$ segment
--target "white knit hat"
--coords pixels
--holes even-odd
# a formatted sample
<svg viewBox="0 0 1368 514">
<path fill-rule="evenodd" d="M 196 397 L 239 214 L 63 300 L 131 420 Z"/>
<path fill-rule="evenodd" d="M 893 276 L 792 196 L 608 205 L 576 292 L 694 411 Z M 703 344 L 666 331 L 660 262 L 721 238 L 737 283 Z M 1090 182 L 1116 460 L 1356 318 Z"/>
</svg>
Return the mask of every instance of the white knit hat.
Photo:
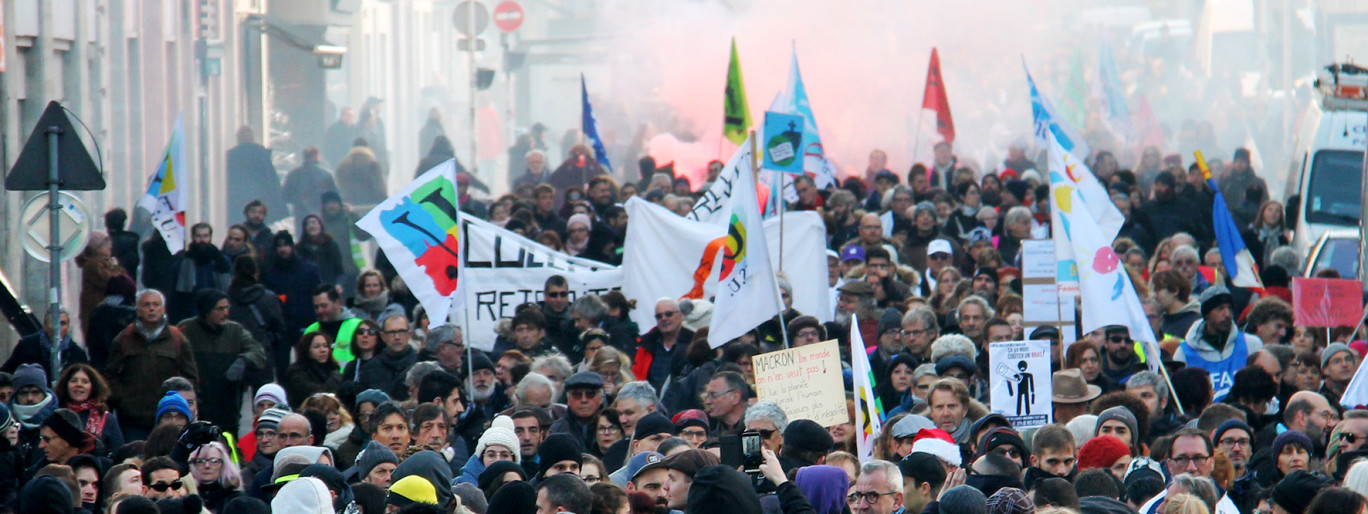
<svg viewBox="0 0 1368 514">
<path fill-rule="evenodd" d="M 487 446 L 494 445 L 504 446 L 509 449 L 513 454 L 515 463 L 521 463 L 520 447 L 519 440 L 512 430 L 498 426 L 493 426 L 484 432 L 484 434 L 479 438 L 476 449 L 475 455 L 482 456 Z"/>
</svg>

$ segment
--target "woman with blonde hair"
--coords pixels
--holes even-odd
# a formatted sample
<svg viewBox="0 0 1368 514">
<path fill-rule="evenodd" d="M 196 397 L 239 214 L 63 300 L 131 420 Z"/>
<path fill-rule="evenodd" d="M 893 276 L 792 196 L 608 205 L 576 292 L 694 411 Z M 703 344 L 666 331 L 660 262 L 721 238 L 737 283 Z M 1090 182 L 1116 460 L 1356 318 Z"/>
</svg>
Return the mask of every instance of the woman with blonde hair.
<svg viewBox="0 0 1368 514">
<path fill-rule="evenodd" d="M 615 396 L 618 388 L 625 383 L 635 381 L 635 378 L 630 370 L 632 366 L 626 355 L 612 346 L 605 346 L 596 351 L 589 368 L 603 377 L 605 395 L 610 397 Z"/>
<path fill-rule="evenodd" d="M 230 455 L 223 443 L 215 441 L 198 448 L 190 454 L 189 463 L 192 478 L 200 497 L 204 499 L 206 508 L 211 512 L 221 512 L 228 502 L 243 495 L 243 482 L 240 470 L 232 460 Z"/>
<path fill-rule="evenodd" d="M 1185 494 L 1177 494 L 1167 497 L 1164 504 L 1164 514 L 1210 514 L 1210 512 L 1205 504 L 1196 495 Z"/>
<path fill-rule="evenodd" d="M 348 439 L 355 427 L 352 417 L 334 393 L 321 392 L 308 397 L 300 407 L 300 411 L 315 411 L 323 414 L 326 421 L 327 434 L 321 444 L 335 451 Z"/>
</svg>

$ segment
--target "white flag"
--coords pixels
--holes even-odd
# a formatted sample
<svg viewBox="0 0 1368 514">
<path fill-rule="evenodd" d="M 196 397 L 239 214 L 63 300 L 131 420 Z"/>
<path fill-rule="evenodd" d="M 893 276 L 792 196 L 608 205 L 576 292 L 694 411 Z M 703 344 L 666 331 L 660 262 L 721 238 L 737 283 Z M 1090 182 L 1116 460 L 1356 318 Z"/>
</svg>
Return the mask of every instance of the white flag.
<svg viewBox="0 0 1368 514">
<path fill-rule="evenodd" d="M 752 174 L 741 173 L 734 184 L 732 209 L 725 240 L 719 252 L 721 263 L 716 282 L 716 294 L 708 339 L 710 346 L 716 348 L 744 334 L 779 314 L 782 306 L 770 261 L 763 223 L 756 198 L 756 187 Z"/>
<path fill-rule="evenodd" d="M 858 316 L 852 316 L 849 343 L 851 347 L 852 371 L 856 419 L 855 423 L 858 457 L 861 462 L 866 462 L 871 459 L 876 440 L 881 431 L 883 409 L 876 393 L 872 370 L 859 328 Z"/>
<path fill-rule="evenodd" d="M 1117 212 L 1109 197 L 1087 192 L 1097 182 L 1090 170 L 1071 154 L 1063 149 L 1050 133 L 1049 166 L 1052 214 L 1058 221 L 1060 229 L 1053 232 L 1056 248 L 1063 246 L 1076 264 L 1082 313 L 1082 329 L 1085 333 L 1111 325 L 1127 326 L 1133 339 L 1150 344 L 1156 340 L 1125 267 L 1110 245 L 1117 231 L 1100 225 L 1099 219 L 1110 220 L 1110 212 Z M 1152 345 L 1145 343 L 1147 364 L 1154 370 L 1161 364 L 1158 355 L 1150 354 Z"/>
<path fill-rule="evenodd" d="M 355 224 L 372 235 L 414 295 L 429 313 L 430 327 L 445 325 L 450 311 L 463 308 L 463 273 L 460 256 L 464 242 L 460 240 L 459 210 L 455 161 L 451 159 L 428 170 L 399 192 L 383 201 Z"/>
</svg>

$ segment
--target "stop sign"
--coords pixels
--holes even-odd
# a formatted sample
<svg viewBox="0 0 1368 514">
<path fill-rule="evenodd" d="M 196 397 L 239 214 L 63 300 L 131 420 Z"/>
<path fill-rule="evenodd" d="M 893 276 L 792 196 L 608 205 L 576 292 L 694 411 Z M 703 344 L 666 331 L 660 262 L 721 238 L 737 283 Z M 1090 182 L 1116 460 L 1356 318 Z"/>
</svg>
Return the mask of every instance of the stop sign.
<svg viewBox="0 0 1368 514">
<path fill-rule="evenodd" d="M 497 5 L 493 13 L 493 18 L 496 25 L 499 29 L 505 32 L 512 32 L 516 30 L 521 26 L 524 16 L 524 10 L 518 2 L 511 0 L 505 0 Z"/>
</svg>

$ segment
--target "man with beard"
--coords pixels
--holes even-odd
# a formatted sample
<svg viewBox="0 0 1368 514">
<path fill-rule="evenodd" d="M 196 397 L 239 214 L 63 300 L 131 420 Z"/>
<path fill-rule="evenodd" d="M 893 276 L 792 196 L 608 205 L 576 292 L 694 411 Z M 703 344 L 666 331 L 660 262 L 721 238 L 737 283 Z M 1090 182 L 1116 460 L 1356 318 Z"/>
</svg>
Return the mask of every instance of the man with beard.
<svg viewBox="0 0 1368 514">
<path fill-rule="evenodd" d="M 264 271 L 261 282 L 269 289 L 284 297 L 284 315 L 286 321 L 287 341 L 292 341 L 299 337 L 313 316 L 312 291 L 323 282 L 317 266 L 299 257 L 294 251 L 294 241 L 290 232 L 283 230 L 276 233 L 273 242 L 275 250 L 274 257 Z M 275 356 L 280 377 L 284 375 L 284 367 L 281 363 L 289 364 L 292 345 L 277 345 Z"/>
<path fill-rule="evenodd" d="M 1106 327 L 1104 331 L 1102 367 L 1102 372 L 1119 384 L 1123 383 L 1135 373 L 1147 369 L 1145 363 L 1140 359 L 1139 350 L 1129 334 L 1129 328 L 1123 325 L 1112 325 Z"/>
<path fill-rule="evenodd" d="M 1186 232 L 1196 234 L 1203 233 L 1201 222 L 1203 214 L 1197 210 L 1197 206 L 1180 198 L 1176 190 L 1176 180 L 1171 172 L 1163 171 L 1156 176 L 1153 186 L 1153 199 L 1144 204 L 1139 211 L 1150 219 L 1154 240 L 1163 240 L 1178 232 Z"/>
<path fill-rule="evenodd" d="M 882 313 L 878 308 L 873 293 L 873 287 L 865 280 L 856 280 L 847 283 L 837 288 L 840 294 L 838 299 L 836 320 L 827 329 L 827 334 L 840 334 L 849 332 L 852 320 L 858 318 L 860 325 L 860 333 L 864 339 L 863 343 L 865 348 L 871 348 L 876 346 L 878 342 L 878 326 Z"/>
<path fill-rule="evenodd" d="M 1281 423 L 1270 423 L 1257 433 L 1255 444 L 1260 449 L 1251 461 L 1250 467 L 1257 467 L 1256 463 L 1263 454 L 1271 452 L 1272 443 L 1276 436 L 1289 430 L 1299 431 L 1307 435 L 1312 441 L 1315 447 L 1311 453 L 1313 457 L 1323 456 L 1329 432 L 1338 422 L 1339 414 L 1322 395 L 1309 391 L 1299 391 L 1291 396 L 1283 409 Z M 1276 463 L 1276 454 L 1267 456 Z"/>
<path fill-rule="evenodd" d="M 1233 377 L 1236 372 L 1244 367 L 1249 355 L 1261 349 L 1264 345 L 1255 337 L 1249 337 L 1233 323 L 1232 296 L 1223 285 L 1212 285 L 1203 291 L 1199 299 L 1202 319 L 1192 325 L 1173 357 L 1176 361 L 1186 363 L 1187 366 L 1201 368 L 1211 374 L 1213 389 L 1213 400 L 1218 402 L 1224 399 L 1234 381 Z"/>
<path fill-rule="evenodd" d="M 212 228 L 209 224 L 201 222 L 191 226 L 191 242 L 185 250 L 177 254 L 173 261 L 173 268 L 176 278 L 175 286 L 168 309 L 168 315 L 171 322 L 176 323 L 200 313 L 194 311 L 194 293 L 202 289 L 211 289 L 223 292 L 227 291 L 231 276 L 231 262 L 212 241 Z"/>
<path fill-rule="evenodd" d="M 255 199 L 245 205 L 243 212 L 245 220 L 241 225 L 247 228 L 248 241 L 255 247 L 262 264 L 266 262 L 268 256 L 272 255 L 274 246 L 274 236 L 266 222 L 269 208 L 260 200 Z"/>
<path fill-rule="evenodd" d="M 987 267 L 979 267 L 972 279 L 971 283 L 973 294 L 977 295 L 991 303 L 996 302 L 998 297 L 998 275 L 995 269 Z"/>
<path fill-rule="evenodd" d="M 213 290 L 201 290 L 195 298 L 200 315 L 180 323 L 178 327 L 193 350 L 200 374 L 199 389 L 223 396 L 215 401 L 204 403 L 203 418 L 230 432 L 236 432 L 239 424 L 243 379 L 247 371 L 262 369 L 266 364 L 266 353 L 242 325 L 229 320 L 230 303 L 226 294 Z"/>
<path fill-rule="evenodd" d="M 311 302 L 317 321 L 305 328 L 304 333 L 321 332 L 333 342 L 333 355 L 340 365 L 355 360 L 355 355 L 351 349 L 353 340 L 364 318 L 359 316 L 351 309 L 344 307 L 340 296 L 335 287 L 329 284 L 320 284 L 311 293 Z M 402 328 L 406 333 L 408 328 L 406 319 Z M 407 336 L 403 341 L 407 348 Z M 389 325 L 381 325 L 387 329 Z"/>
<path fill-rule="evenodd" d="M 493 419 L 500 412 L 508 407 L 508 400 L 503 386 L 498 383 L 493 362 L 483 352 L 475 351 L 472 357 L 472 375 L 467 379 L 468 386 L 472 392 L 473 406 L 481 411 L 484 419 Z"/>
<path fill-rule="evenodd" d="M 146 290 L 138 295 L 137 320 L 121 332 L 115 339 L 105 374 L 111 389 L 112 406 L 118 409 L 124 433 L 128 440 L 144 440 L 153 427 L 157 404 L 161 397 L 161 383 L 172 376 L 180 376 L 197 382 L 199 373 L 191 346 L 185 340 L 179 329 L 169 324 L 166 318 L 163 295 L 155 290 Z"/>
<path fill-rule="evenodd" d="M 1212 440 L 1228 458 L 1233 468 L 1232 478 L 1227 490 L 1231 499 L 1242 512 L 1252 512 L 1261 489 L 1257 483 L 1252 469 L 1248 465 L 1253 452 L 1253 431 L 1249 425 L 1237 419 L 1229 419 L 1222 423 L 1212 434 Z"/>
</svg>

